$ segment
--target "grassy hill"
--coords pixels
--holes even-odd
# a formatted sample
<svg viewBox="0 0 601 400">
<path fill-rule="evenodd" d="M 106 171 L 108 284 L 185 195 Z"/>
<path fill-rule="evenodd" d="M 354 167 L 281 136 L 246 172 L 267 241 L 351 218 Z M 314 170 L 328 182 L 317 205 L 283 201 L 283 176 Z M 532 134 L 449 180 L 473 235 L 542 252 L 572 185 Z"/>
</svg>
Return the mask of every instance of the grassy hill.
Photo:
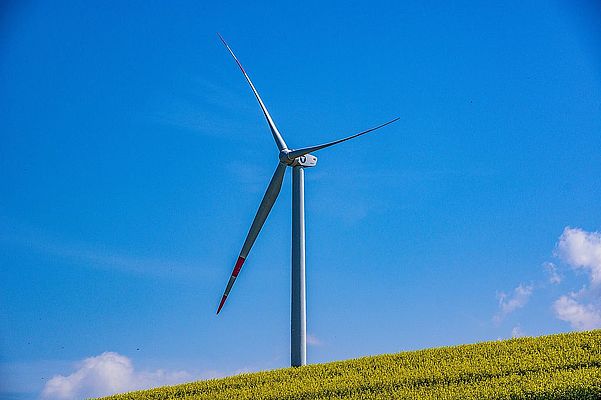
<svg viewBox="0 0 601 400">
<path fill-rule="evenodd" d="M 234 376 L 118 395 L 107 398 L 112 400 L 185 399 L 421 399 L 601 399 L 601 330 L 555 335 L 536 338 L 523 338 L 376 356 L 297 368 L 291 368 Z"/>
</svg>

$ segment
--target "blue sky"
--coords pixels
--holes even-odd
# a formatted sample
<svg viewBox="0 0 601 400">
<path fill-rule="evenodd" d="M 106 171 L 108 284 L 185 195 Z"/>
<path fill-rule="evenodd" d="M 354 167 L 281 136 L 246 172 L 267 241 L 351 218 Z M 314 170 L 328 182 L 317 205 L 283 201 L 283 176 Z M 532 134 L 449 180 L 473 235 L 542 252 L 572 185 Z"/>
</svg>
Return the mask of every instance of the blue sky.
<svg viewBox="0 0 601 400">
<path fill-rule="evenodd" d="M 351 4 L 314 2 L 119 2 L 109 3 L 29 1 L 2 5 L 0 47 L 0 133 L 0 397 L 18 399 L 58 399 L 106 393 L 94 374 L 118 364 L 125 389 L 288 366 L 289 362 L 290 246 L 290 176 L 219 317 L 214 312 L 262 195 L 278 159 L 273 140 L 252 93 L 215 33 L 219 31 L 229 42 L 253 80 L 288 144 L 295 148 L 343 137 L 398 116 L 399 122 L 372 134 L 318 153 L 318 167 L 306 171 L 307 271 L 309 363 L 420 348 L 601 327 L 601 234 L 601 151 L 601 9 L 592 1 L 472 2 L 372 2 Z"/>
</svg>

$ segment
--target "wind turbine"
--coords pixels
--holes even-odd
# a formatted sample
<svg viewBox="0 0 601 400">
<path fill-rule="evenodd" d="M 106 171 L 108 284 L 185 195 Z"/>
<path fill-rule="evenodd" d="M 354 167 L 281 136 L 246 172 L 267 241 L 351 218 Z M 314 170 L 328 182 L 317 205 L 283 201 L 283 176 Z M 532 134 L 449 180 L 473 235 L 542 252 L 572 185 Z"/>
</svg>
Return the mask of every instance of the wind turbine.
<svg viewBox="0 0 601 400">
<path fill-rule="evenodd" d="M 305 264 L 305 231 L 304 208 L 304 168 L 314 167 L 318 159 L 310 153 L 357 137 L 381 128 L 398 120 L 398 118 L 348 137 L 323 144 L 294 150 L 289 148 L 284 140 L 250 78 L 232 50 L 220 34 L 217 34 L 234 59 L 250 86 L 263 112 L 279 151 L 279 161 L 249 230 L 217 310 L 219 314 L 246 259 L 256 239 L 280 192 L 285 172 L 287 167 L 292 167 L 293 171 L 292 180 L 292 255 L 291 332 L 291 363 L 293 367 L 306 365 L 306 303 Z"/>
</svg>

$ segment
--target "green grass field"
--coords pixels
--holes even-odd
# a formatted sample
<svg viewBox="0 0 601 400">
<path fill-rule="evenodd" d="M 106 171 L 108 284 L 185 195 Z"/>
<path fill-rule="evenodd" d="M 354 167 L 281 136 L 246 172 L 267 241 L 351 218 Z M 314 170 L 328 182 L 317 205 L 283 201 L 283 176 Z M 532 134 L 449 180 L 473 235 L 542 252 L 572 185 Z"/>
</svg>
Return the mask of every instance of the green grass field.
<svg viewBox="0 0 601 400">
<path fill-rule="evenodd" d="M 115 400 L 178 399 L 547 399 L 601 399 L 601 330 L 555 335 L 533 338 L 524 338 L 390 354 L 302 367 L 247 374 L 117 395 L 107 398 Z"/>
</svg>

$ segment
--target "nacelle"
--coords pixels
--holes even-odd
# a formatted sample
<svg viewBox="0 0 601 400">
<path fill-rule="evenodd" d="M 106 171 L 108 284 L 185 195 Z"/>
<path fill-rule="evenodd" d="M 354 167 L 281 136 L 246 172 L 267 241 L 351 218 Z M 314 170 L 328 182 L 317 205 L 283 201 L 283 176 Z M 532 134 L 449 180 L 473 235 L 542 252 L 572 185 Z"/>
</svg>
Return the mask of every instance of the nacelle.
<svg viewBox="0 0 601 400">
<path fill-rule="evenodd" d="M 294 166 L 301 166 L 306 168 L 308 167 L 312 167 L 316 166 L 317 162 L 317 157 L 314 156 L 310 154 L 307 154 L 296 158 L 291 165 Z"/>
<path fill-rule="evenodd" d="M 289 166 L 293 166 L 312 167 L 316 166 L 317 162 L 317 158 L 311 154 L 306 154 L 301 156 L 294 159 L 290 159 L 289 156 L 290 150 L 286 149 L 279 153 L 279 158 L 281 162 Z"/>
</svg>

